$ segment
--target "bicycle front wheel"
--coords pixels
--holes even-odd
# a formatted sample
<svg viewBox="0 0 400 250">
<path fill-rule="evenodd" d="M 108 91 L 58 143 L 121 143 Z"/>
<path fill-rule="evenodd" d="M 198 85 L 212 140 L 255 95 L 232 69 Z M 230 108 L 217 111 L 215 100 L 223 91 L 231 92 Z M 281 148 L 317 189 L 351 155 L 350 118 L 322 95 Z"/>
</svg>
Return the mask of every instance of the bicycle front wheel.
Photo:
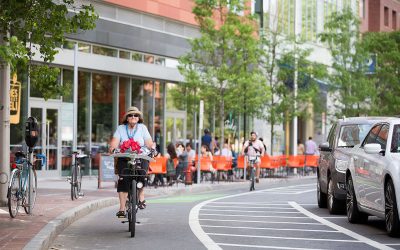
<svg viewBox="0 0 400 250">
<path fill-rule="evenodd" d="M 28 183 L 25 194 L 25 200 L 24 209 L 27 214 L 31 214 L 35 205 L 37 193 L 37 176 L 36 171 L 31 168 L 29 168 L 29 175 Z"/>
<path fill-rule="evenodd" d="M 71 173 L 71 200 L 77 199 L 77 170 L 76 166 L 72 166 Z"/>
<path fill-rule="evenodd" d="M 20 204 L 20 193 L 21 195 L 20 188 L 20 173 L 21 173 L 19 169 L 14 169 L 12 172 L 8 189 L 7 195 L 8 199 L 8 203 L 9 213 L 12 218 L 15 218 L 18 212 L 18 211 Z"/>
<path fill-rule="evenodd" d="M 132 180 L 132 184 L 131 191 L 129 199 L 129 201 L 131 204 L 131 211 L 129 221 L 129 226 L 131 234 L 131 237 L 135 237 L 135 227 L 136 221 L 137 203 L 137 193 L 136 180 Z"/>
<path fill-rule="evenodd" d="M 252 165 L 250 175 L 250 191 L 256 190 L 255 189 L 255 169 Z"/>
</svg>

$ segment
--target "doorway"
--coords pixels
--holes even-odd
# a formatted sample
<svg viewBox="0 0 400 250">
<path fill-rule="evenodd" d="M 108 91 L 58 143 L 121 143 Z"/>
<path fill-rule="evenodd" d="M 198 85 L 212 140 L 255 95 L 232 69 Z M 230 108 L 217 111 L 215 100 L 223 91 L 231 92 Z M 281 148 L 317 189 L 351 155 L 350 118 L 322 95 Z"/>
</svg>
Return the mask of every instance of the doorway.
<svg viewBox="0 0 400 250">
<path fill-rule="evenodd" d="M 37 118 L 38 123 L 39 127 L 39 138 L 37 143 L 34 149 L 34 154 L 43 154 L 46 158 L 46 163 L 42 166 L 37 166 L 37 171 L 39 176 L 48 177 L 59 177 L 60 173 L 61 151 L 60 153 L 61 143 L 59 138 L 60 132 L 60 109 L 59 105 L 54 105 L 54 103 L 45 103 L 41 102 L 39 103 L 31 102 L 31 106 L 30 110 L 33 117 Z"/>
</svg>

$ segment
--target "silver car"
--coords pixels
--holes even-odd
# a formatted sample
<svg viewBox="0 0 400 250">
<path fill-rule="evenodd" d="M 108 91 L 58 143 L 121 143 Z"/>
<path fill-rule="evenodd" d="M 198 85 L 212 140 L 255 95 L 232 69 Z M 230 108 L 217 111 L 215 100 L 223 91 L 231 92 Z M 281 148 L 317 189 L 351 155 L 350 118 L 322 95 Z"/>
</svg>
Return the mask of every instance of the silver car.
<svg viewBox="0 0 400 250">
<path fill-rule="evenodd" d="M 354 146 L 361 143 L 370 129 L 380 118 L 370 117 L 353 117 L 351 118 L 339 119 L 331 128 L 327 138 L 328 142 L 322 143 L 320 146 L 320 157 L 317 170 L 317 194 L 318 206 L 321 208 L 328 207 L 329 212 L 332 214 L 343 212 L 345 211 L 346 188 L 345 187 L 345 174 L 350 158 L 350 154 Z"/>
<path fill-rule="evenodd" d="M 346 204 L 348 220 L 352 223 L 363 222 L 367 221 L 369 215 L 374 215 L 385 220 L 386 230 L 390 236 L 398 236 L 400 232 L 399 209 L 400 203 L 400 118 L 388 118 L 383 121 L 373 126 L 361 144 L 352 150 L 350 162 L 346 171 Z"/>
</svg>

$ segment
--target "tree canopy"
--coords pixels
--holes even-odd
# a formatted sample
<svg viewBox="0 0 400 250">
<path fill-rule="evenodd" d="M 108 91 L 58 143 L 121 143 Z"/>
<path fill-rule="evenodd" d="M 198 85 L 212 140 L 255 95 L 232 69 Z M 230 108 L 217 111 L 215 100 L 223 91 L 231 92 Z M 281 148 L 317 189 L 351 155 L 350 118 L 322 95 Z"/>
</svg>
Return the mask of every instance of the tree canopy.
<svg viewBox="0 0 400 250">
<path fill-rule="evenodd" d="M 55 56 L 58 52 L 56 48 L 63 44 L 66 33 L 75 33 L 81 30 L 87 30 L 95 28 L 95 22 L 98 17 L 92 5 L 77 5 L 74 0 L 60 0 L 56 1 L 48 0 L 0 0 L 0 34 L 6 43 L 0 44 L 0 58 L 11 66 L 12 71 L 16 70 L 17 64 L 24 67 L 31 64 L 33 56 L 37 53 L 39 53 L 45 64 L 39 64 L 31 69 L 32 84 L 41 91 L 46 99 L 56 95 L 63 94 L 65 90 L 63 86 L 58 85 L 57 80 L 59 73 L 59 69 L 49 67 L 48 63 L 52 62 Z"/>
</svg>

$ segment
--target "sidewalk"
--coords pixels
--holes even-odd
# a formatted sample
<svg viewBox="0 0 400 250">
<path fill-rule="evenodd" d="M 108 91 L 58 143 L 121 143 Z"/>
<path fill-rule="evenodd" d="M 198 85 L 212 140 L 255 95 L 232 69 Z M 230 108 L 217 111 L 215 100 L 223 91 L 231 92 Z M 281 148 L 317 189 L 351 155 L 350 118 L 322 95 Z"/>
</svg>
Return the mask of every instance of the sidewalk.
<svg viewBox="0 0 400 250">
<path fill-rule="evenodd" d="M 24 209 L 20 208 L 17 217 L 13 219 L 9 216 L 7 207 L 0 207 L 0 249 L 47 249 L 58 234 L 73 222 L 95 210 L 118 204 L 117 194 L 113 183 L 107 182 L 102 182 L 102 189 L 97 189 L 97 178 L 93 177 L 84 177 L 82 184 L 82 189 L 85 196 L 73 202 L 70 197 L 70 184 L 64 179 L 59 178 L 55 179 L 38 179 L 38 193 L 35 207 L 33 211 L 33 215 L 26 215 Z M 146 197 L 152 197 L 185 193 L 192 193 L 208 191 L 216 188 L 225 189 L 241 183 L 248 185 L 244 182 L 221 182 L 212 184 L 208 182 L 204 184 L 198 184 L 186 186 L 184 184 L 174 185 L 170 187 L 162 187 L 154 188 L 149 186 L 146 190 Z"/>
</svg>

